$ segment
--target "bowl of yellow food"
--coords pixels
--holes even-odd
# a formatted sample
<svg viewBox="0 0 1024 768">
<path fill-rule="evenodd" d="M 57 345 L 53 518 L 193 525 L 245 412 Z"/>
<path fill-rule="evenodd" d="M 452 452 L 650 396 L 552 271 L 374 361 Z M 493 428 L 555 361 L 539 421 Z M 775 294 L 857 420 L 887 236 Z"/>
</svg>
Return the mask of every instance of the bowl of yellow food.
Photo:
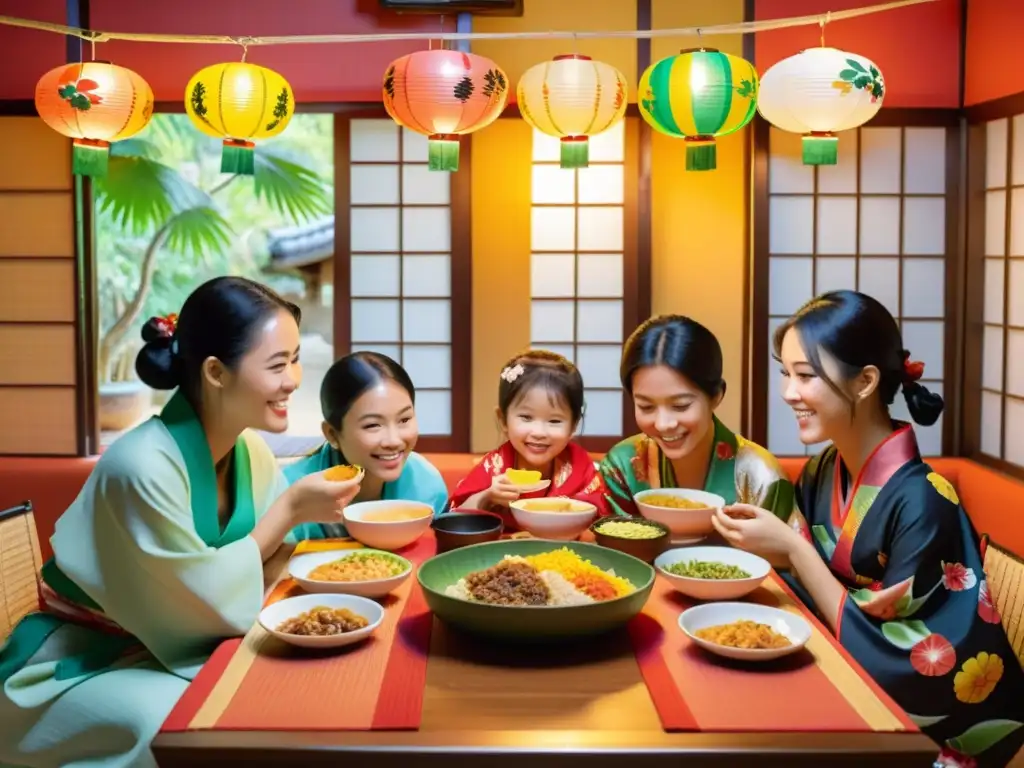
<svg viewBox="0 0 1024 768">
<path fill-rule="evenodd" d="M 285 642 L 296 646 L 319 649 L 343 647 L 357 643 L 370 637 L 380 625 L 384 617 L 384 608 L 375 601 L 359 596 L 339 594 L 309 594 L 283 599 L 264 608 L 259 615 L 258 622 L 268 633 Z"/>
<path fill-rule="evenodd" d="M 509 504 L 511 513 L 520 528 L 538 538 L 561 540 L 574 540 L 589 526 L 597 514 L 597 507 L 590 503 L 562 497 L 550 497 L 534 499 L 520 499 Z"/>
<path fill-rule="evenodd" d="M 601 518 L 590 526 L 590 530 L 594 535 L 597 544 L 626 553 L 650 564 L 669 544 L 670 531 L 667 526 L 652 520 L 631 517 L 613 516 Z"/>
<path fill-rule="evenodd" d="M 812 631 L 810 624 L 801 616 L 795 613 L 755 603 L 709 603 L 693 607 L 683 612 L 678 621 L 680 628 L 692 641 L 705 650 L 724 657 L 745 661 L 767 661 L 791 654 L 803 648 L 810 639 Z"/>
<path fill-rule="evenodd" d="M 329 468 L 323 471 L 324 478 L 333 482 L 340 483 L 347 487 L 353 486 L 359 484 L 362 480 L 365 473 L 362 467 L 354 465 L 338 465 Z"/>
<path fill-rule="evenodd" d="M 313 552 L 297 555 L 289 560 L 289 574 L 306 592 L 351 594 L 371 598 L 383 597 L 396 589 L 409 578 L 413 569 L 412 563 L 404 558 L 387 551 L 368 549 Z"/>
<path fill-rule="evenodd" d="M 541 472 L 534 470 L 510 469 L 505 471 L 505 476 L 508 481 L 517 486 L 519 492 L 524 494 L 533 493 L 546 489 L 550 484 L 551 481 L 542 479 Z"/>
<path fill-rule="evenodd" d="M 350 536 L 368 547 L 384 550 L 395 550 L 400 549 L 416 541 L 429 529 L 433 516 L 433 509 L 430 505 L 420 502 L 400 500 L 379 500 L 351 504 L 344 509 L 345 525 Z"/>
<path fill-rule="evenodd" d="M 709 601 L 720 600 L 734 600 L 753 592 L 768 576 L 772 568 L 768 561 L 752 553 L 729 547 L 706 546 L 671 549 L 660 554 L 654 561 L 655 570 L 678 591 L 692 598 Z"/>
<path fill-rule="evenodd" d="M 641 491 L 634 496 L 634 501 L 643 516 L 664 524 L 669 527 L 673 539 L 699 537 L 705 537 L 713 531 L 712 518 L 715 509 L 725 506 L 725 500 L 718 495 L 699 490 L 675 488 L 663 488 Z"/>
</svg>

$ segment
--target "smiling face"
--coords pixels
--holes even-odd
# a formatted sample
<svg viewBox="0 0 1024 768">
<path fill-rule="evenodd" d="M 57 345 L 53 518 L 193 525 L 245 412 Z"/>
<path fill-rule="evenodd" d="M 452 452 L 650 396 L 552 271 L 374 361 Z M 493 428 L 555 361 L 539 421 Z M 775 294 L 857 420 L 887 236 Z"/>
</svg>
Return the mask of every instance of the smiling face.
<svg viewBox="0 0 1024 768">
<path fill-rule="evenodd" d="M 509 441 L 527 468 L 543 471 L 566 447 L 570 441 L 575 427 L 569 406 L 564 400 L 545 388 L 535 386 L 525 390 L 520 397 L 511 403 L 504 418 L 499 408 L 497 416 Z"/>
<path fill-rule="evenodd" d="M 713 400 L 690 380 L 665 364 L 638 368 L 632 377 L 632 394 L 636 421 L 642 432 L 655 440 L 667 458 L 671 460 L 678 460 L 694 451 L 714 427 L 713 412 L 721 400 L 721 394 Z"/>
<path fill-rule="evenodd" d="M 328 441 L 343 454 L 347 462 L 363 467 L 366 473 L 385 482 L 395 482 L 401 474 L 408 455 L 414 450 L 418 437 L 418 427 L 413 401 L 408 391 L 392 379 L 382 379 L 356 399 L 343 418 L 340 432 L 326 422 L 322 427 Z"/>
<path fill-rule="evenodd" d="M 220 392 L 215 398 L 221 409 L 221 417 L 224 423 L 240 430 L 250 428 L 279 433 L 287 431 L 289 398 L 302 382 L 302 368 L 299 358 L 299 328 L 293 316 L 283 309 L 269 316 L 256 332 L 248 350 L 234 370 L 228 369 L 216 358 L 209 358 L 204 362 L 203 373 L 207 384 Z"/>
</svg>

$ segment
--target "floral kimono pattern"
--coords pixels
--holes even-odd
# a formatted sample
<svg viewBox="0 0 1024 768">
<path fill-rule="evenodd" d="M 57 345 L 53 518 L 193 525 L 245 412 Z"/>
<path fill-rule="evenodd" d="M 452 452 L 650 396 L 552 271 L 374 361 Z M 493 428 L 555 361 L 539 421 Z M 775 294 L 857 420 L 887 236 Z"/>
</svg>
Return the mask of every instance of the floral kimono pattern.
<svg viewBox="0 0 1024 768">
<path fill-rule="evenodd" d="M 978 537 L 951 484 L 922 461 L 911 426 L 898 424 L 895 432 L 875 450 L 852 483 L 834 446 L 830 446 L 807 464 L 797 489 L 800 512 L 793 519 L 847 589 L 838 617 L 836 635 L 840 642 L 921 728 L 943 748 L 938 764 L 953 766 L 1004 766 L 1024 743 L 1024 674 L 1008 641 L 988 591 Z M 808 605 L 815 604 L 791 576 L 785 575 Z"/>
<path fill-rule="evenodd" d="M 599 516 L 607 516 L 610 512 L 605 496 L 605 488 L 590 456 L 581 446 L 570 442 L 564 451 L 555 459 L 550 485 L 545 489 L 531 493 L 523 494 L 520 498 L 567 497 L 593 504 L 597 507 Z M 517 454 L 510 442 L 506 442 L 497 449 L 485 455 L 469 474 L 458 483 L 451 499 L 451 508 L 453 512 L 470 497 L 490 488 L 494 477 L 502 475 L 506 470 L 516 468 Z M 492 504 L 487 510 L 502 515 L 506 531 L 518 531 L 518 526 L 506 507 Z"/>
<path fill-rule="evenodd" d="M 775 457 L 759 445 L 731 432 L 721 421 L 714 418 L 715 433 L 710 464 L 703 490 L 722 496 L 727 504 L 747 503 L 770 510 L 780 518 L 788 521 L 794 509 L 794 489 Z M 634 494 L 648 489 L 678 487 L 671 463 L 662 453 L 656 442 L 643 433 L 623 440 L 611 449 L 601 463 L 600 470 L 608 490 L 608 501 L 615 514 L 636 516 L 640 514 L 633 500 Z"/>
</svg>

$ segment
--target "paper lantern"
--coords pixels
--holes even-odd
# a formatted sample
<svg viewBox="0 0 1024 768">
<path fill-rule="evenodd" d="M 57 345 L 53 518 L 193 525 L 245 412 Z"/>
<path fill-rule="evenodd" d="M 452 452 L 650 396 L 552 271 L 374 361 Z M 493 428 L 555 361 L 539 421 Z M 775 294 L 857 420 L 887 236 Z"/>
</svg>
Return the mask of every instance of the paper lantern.
<svg viewBox="0 0 1024 768">
<path fill-rule="evenodd" d="M 134 71 L 106 62 L 91 61 L 58 66 L 41 77 L 36 86 L 35 103 L 39 115 L 48 126 L 60 133 L 73 139 L 73 173 L 85 176 L 106 176 L 110 142 L 127 138 L 141 131 L 149 122 L 153 114 L 154 98 L 149 84 Z"/>
<path fill-rule="evenodd" d="M 716 137 L 727 135 L 741 129 L 751 120 L 756 110 L 758 79 L 754 66 L 746 60 L 709 48 L 687 50 L 654 63 L 643 73 L 638 87 L 640 114 L 651 126 L 664 134 L 683 138 L 686 142 L 686 170 L 710 170 L 716 168 Z"/>
<path fill-rule="evenodd" d="M 482 56 L 452 50 L 436 49 L 411 53 L 392 62 L 385 72 L 382 89 L 385 109 L 394 121 L 400 125 L 428 137 L 428 168 L 434 171 L 458 171 L 459 136 L 484 128 L 497 118 L 505 107 L 508 95 L 507 75 L 491 60 Z"/>
<path fill-rule="evenodd" d="M 221 172 L 252 175 L 254 171 L 254 140 L 270 138 L 281 133 L 288 124 L 294 111 L 294 96 L 289 83 L 278 73 L 267 68 L 246 62 L 232 62 L 212 65 L 197 72 L 188 83 L 185 92 L 185 109 L 195 126 L 205 134 L 223 139 Z"/>
<path fill-rule="evenodd" d="M 623 74 L 613 66 L 581 55 L 570 54 L 557 56 L 551 61 L 534 65 L 523 74 L 517 86 L 517 104 L 524 120 L 534 128 L 561 140 L 561 168 L 587 168 L 589 161 L 589 137 L 604 132 L 624 117 L 627 103 L 627 83 Z"/>
<path fill-rule="evenodd" d="M 867 58 L 833 48 L 820 47 L 807 50 L 778 62 L 766 71 L 761 81 L 758 109 L 765 120 L 784 131 L 803 134 L 803 163 L 811 165 L 829 165 L 837 163 L 837 132 L 856 128 L 871 119 L 881 108 L 885 91 L 884 79 L 877 66 Z"/>
</svg>

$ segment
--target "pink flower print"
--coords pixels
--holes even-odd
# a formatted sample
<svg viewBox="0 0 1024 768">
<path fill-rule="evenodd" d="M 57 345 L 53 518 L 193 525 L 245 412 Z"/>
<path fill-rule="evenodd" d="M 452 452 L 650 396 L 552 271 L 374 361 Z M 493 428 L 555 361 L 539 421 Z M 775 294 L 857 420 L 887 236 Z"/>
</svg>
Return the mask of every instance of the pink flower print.
<svg viewBox="0 0 1024 768">
<path fill-rule="evenodd" d="M 920 674 L 926 676 L 942 676 L 947 674 L 954 668 L 956 660 L 955 650 L 946 638 L 938 634 L 932 634 L 913 646 L 910 653 L 910 661 L 914 669 Z"/>
<path fill-rule="evenodd" d="M 943 585 L 950 591 L 962 591 L 973 588 L 977 582 L 973 569 L 965 567 L 962 563 L 948 563 L 942 562 L 943 574 Z"/>
</svg>

